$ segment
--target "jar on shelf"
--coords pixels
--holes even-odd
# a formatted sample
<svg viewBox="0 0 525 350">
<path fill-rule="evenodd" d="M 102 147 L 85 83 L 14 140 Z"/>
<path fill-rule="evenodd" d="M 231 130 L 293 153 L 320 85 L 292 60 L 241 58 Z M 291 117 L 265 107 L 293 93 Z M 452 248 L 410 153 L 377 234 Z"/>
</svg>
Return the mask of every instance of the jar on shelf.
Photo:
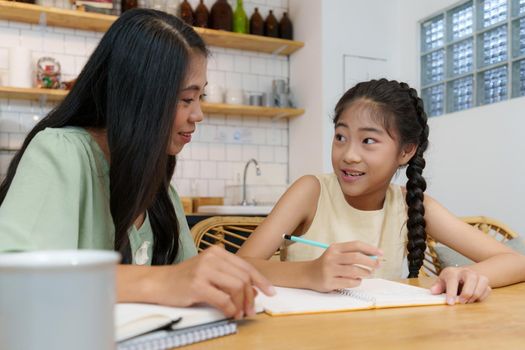
<svg viewBox="0 0 525 350">
<path fill-rule="evenodd" d="M 60 88 L 61 78 L 61 67 L 59 62 L 55 59 L 51 57 L 41 57 L 37 62 L 36 86 L 39 88 L 56 89 Z"/>
<path fill-rule="evenodd" d="M 203 0 L 200 0 L 199 4 L 196 8 L 194 14 L 194 25 L 198 27 L 207 28 L 209 27 L 209 11 L 205 4 Z"/>
<path fill-rule="evenodd" d="M 226 0 L 217 0 L 214 4 L 211 9 L 210 16 L 210 27 L 213 29 L 232 31 L 233 19 L 233 12 L 231 7 Z"/>
<path fill-rule="evenodd" d="M 284 12 L 282 17 L 279 23 L 279 34 L 281 38 L 286 39 L 292 40 L 293 38 L 293 26 L 291 21 L 288 16 L 287 12 Z"/>
<path fill-rule="evenodd" d="M 185 0 L 181 3 L 180 8 L 180 18 L 187 24 L 191 26 L 193 26 L 194 16 L 193 10 L 190 4 L 187 0 Z"/>
<path fill-rule="evenodd" d="M 249 24 L 250 30 L 249 29 L 250 34 L 259 35 L 263 36 L 264 34 L 264 20 L 260 14 L 257 7 L 255 7 L 254 12 L 250 18 Z"/>
<path fill-rule="evenodd" d="M 265 36 L 278 38 L 279 36 L 279 25 L 277 20 L 273 13 L 273 10 L 270 10 L 268 15 L 265 21 Z"/>
</svg>

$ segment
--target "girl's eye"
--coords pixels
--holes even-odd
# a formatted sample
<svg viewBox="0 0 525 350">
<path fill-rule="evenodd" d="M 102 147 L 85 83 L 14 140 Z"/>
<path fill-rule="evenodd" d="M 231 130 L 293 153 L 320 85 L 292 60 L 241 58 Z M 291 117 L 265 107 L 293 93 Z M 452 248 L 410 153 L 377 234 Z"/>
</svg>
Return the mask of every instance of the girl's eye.
<svg viewBox="0 0 525 350">
<path fill-rule="evenodd" d="M 363 141 L 364 144 L 372 144 L 376 143 L 376 140 L 375 140 L 371 138 L 365 138 Z"/>
<path fill-rule="evenodd" d="M 187 99 L 181 99 L 183 102 L 189 105 L 190 104 L 195 100 L 191 98 Z"/>
<path fill-rule="evenodd" d="M 336 140 L 339 141 L 343 142 L 347 140 L 346 139 L 343 135 L 339 134 L 336 134 L 335 137 Z"/>
</svg>

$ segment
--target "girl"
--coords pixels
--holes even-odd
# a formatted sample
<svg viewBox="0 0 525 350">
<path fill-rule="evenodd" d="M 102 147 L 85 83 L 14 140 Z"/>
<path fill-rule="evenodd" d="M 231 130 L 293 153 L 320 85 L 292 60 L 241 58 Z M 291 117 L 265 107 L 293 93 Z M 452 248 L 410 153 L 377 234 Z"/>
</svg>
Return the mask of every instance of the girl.
<svg viewBox="0 0 525 350">
<path fill-rule="evenodd" d="M 489 295 L 491 288 L 525 280 L 525 258 L 455 217 L 433 199 L 424 193 L 426 186 L 422 173 L 425 163 L 423 156 L 428 144 L 428 127 L 422 101 L 415 90 L 403 83 L 383 79 L 360 83 L 345 93 L 335 107 L 335 134 L 332 146 L 332 162 L 334 173 L 320 176 L 305 176 L 296 181 L 281 198 L 271 213 L 237 253 L 252 263 L 276 285 L 304 288 L 325 291 L 356 286 L 376 269 L 375 276 L 393 279 L 401 278 L 403 260 L 407 249 L 409 277 L 417 277 L 423 262 L 427 234 L 467 256 L 478 263 L 467 267 L 450 267 L 443 270 L 431 291 L 436 294 L 446 291 L 448 303 L 454 304 L 459 290 L 459 301 L 463 303 L 483 300 Z M 282 243 L 282 233 L 289 233 L 318 241 L 332 243 L 326 250 L 301 244 L 291 244 L 287 250 L 287 262 L 266 261 Z M 390 183 L 397 170 L 406 166 L 408 181 L 405 189 Z M 371 259 L 373 255 L 383 257 L 385 261 Z"/>
<path fill-rule="evenodd" d="M 34 127 L 10 165 L 7 176 L 0 187 L 0 251 L 59 249 L 114 249 L 122 254 L 122 263 L 117 270 L 117 297 L 119 302 L 145 302 L 181 306 L 205 302 L 217 307 L 228 316 L 240 317 L 253 314 L 254 285 L 271 294 L 271 287 L 265 278 L 243 260 L 220 249 L 211 249 L 198 256 L 189 231 L 178 195 L 170 185 L 176 161 L 175 157 L 190 140 L 197 124 L 203 119 L 200 103 L 206 83 L 207 50 L 203 41 L 191 28 L 175 17 L 154 10 L 131 10 L 125 12 L 109 29 L 92 55 L 65 100 Z"/>
</svg>

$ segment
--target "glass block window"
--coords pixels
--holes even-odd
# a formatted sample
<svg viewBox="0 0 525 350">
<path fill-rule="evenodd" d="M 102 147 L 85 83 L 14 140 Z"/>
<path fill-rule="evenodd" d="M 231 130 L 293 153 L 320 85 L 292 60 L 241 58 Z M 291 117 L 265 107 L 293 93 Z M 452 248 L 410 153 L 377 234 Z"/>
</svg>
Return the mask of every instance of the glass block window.
<svg viewBox="0 0 525 350">
<path fill-rule="evenodd" d="M 464 110 L 472 107 L 494 103 L 514 97 L 525 96 L 525 0 L 470 0 L 461 3 L 421 21 L 421 88 L 427 114 L 433 116 Z"/>
</svg>

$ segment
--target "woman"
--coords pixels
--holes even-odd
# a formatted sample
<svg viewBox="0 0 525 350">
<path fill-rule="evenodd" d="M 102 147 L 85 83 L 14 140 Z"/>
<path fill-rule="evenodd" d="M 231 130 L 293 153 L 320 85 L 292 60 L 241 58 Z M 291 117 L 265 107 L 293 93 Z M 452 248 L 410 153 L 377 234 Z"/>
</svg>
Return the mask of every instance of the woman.
<svg viewBox="0 0 525 350">
<path fill-rule="evenodd" d="M 32 129 L 9 167 L 7 175 L 0 188 L 0 251 L 55 249 L 114 249 L 122 254 L 122 263 L 117 270 L 117 297 L 120 302 L 144 302 L 183 306 L 206 302 L 220 309 L 228 316 L 240 317 L 253 314 L 254 284 L 267 294 L 272 293 L 272 286 L 255 269 L 242 260 L 220 249 L 210 249 L 197 256 L 178 196 L 170 184 L 176 161 L 176 156 L 190 140 L 197 123 L 203 119 L 200 103 L 206 83 L 207 50 L 203 41 L 191 28 L 175 17 L 162 12 L 141 9 L 127 11 L 109 28 L 79 76 L 74 87 L 62 103 Z"/>
</svg>

